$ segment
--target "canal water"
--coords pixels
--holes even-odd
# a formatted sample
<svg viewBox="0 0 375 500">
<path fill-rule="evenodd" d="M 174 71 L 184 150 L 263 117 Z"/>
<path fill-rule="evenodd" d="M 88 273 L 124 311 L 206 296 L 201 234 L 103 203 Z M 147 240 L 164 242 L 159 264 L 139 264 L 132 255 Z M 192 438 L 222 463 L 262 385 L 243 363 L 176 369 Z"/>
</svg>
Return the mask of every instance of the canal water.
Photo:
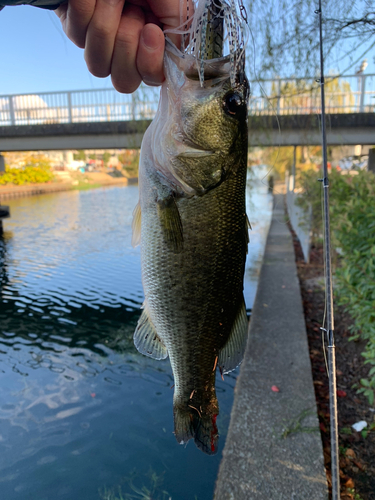
<svg viewBox="0 0 375 500">
<path fill-rule="evenodd" d="M 132 338 L 143 300 L 139 249 L 131 246 L 132 211 L 137 201 L 137 186 L 129 186 L 37 196 L 8 201 L 12 217 L 4 222 L 5 232 L 0 244 L 0 497 L 9 500 L 119 500 L 123 499 L 164 500 L 208 500 L 212 498 L 217 471 L 226 437 L 238 369 L 216 382 L 221 414 L 217 418 L 220 435 L 219 453 L 213 457 L 203 455 L 191 441 L 186 447 L 178 445 L 173 435 L 172 390 L 173 381 L 169 360 L 155 361 L 138 354 L 133 345 Z M 272 199 L 262 178 L 265 172 L 261 168 L 258 177 L 250 176 L 248 194 L 248 212 L 252 227 L 245 281 L 246 308 L 251 309 L 270 219 Z"/>
</svg>

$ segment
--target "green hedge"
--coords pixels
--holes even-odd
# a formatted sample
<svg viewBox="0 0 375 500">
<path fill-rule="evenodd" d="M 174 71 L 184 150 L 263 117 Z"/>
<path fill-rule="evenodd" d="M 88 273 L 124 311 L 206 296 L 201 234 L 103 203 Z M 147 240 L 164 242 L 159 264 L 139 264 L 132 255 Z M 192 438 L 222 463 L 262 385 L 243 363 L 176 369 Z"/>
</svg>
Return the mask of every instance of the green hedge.
<svg viewBox="0 0 375 500">
<path fill-rule="evenodd" d="M 4 173 L 0 175 L 0 185 L 11 184 L 17 185 L 21 185 L 31 183 L 44 183 L 48 182 L 52 180 L 54 176 L 49 167 L 43 166 L 27 166 L 24 168 L 11 168 L 7 167 Z"/>
<path fill-rule="evenodd" d="M 329 188 L 332 248 L 334 249 L 335 273 L 337 284 L 335 288 L 335 294 L 338 304 L 343 305 L 354 321 L 351 339 L 364 339 L 367 343 L 363 355 L 365 362 L 371 365 L 368 378 L 361 380 L 361 385 L 358 389 L 368 397 L 370 404 L 374 405 L 375 383 L 375 175 L 371 172 L 359 171 L 357 175 L 342 175 L 333 170 L 329 177 Z M 322 190 L 321 183 L 317 181 L 318 175 L 316 171 L 311 171 L 301 174 L 300 183 L 308 195 L 300 198 L 300 204 L 305 207 L 311 201 L 313 214 L 313 236 L 316 244 L 321 240 L 322 230 Z"/>
</svg>

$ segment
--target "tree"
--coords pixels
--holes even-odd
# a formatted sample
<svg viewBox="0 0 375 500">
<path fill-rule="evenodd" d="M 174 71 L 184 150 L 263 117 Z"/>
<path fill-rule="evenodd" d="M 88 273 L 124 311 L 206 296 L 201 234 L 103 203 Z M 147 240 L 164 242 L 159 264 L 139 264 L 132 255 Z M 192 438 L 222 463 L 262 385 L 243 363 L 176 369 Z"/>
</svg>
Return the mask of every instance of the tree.
<svg viewBox="0 0 375 500">
<path fill-rule="evenodd" d="M 284 108 L 293 113 L 309 113 L 313 108 L 316 112 L 320 112 L 321 107 L 320 88 L 314 79 L 307 81 L 302 79 L 300 80 L 289 80 L 276 82 L 272 82 L 269 103 L 270 109 L 282 114 Z M 355 102 L 355 97 L 350 85 L 347 81 L 339 79 L 332 75 L 327 75 L 325 79 L 325 84 L 326 106 L 330 113 L 350 112 Z"/>
<path fill-rule="evenodd" d="M 251 78 L 270 78 L 276 75 L 289 76 L 293 74 L 299 77 L 313 76 L 318 73 L 319 63 L 319 45 L 318 16 L 314 13 L 318 7 L 318 0 L 247 0 L 247 6 L 250 35 L 248 46 L 248 71 Z M 345 72 L 357 65 L 375 45 L 375 0 L 322 0 L 325 67 Z"/>
<path fill-rule="evenodd" d="M 140 152 L 139 148 L 135 150 L 126 150 L 118 157 L 120 162 L 122 163 L 122 167 L 124 171 L 126 177 L 138 177 L 138 169 Z"/>
<path fill-rule="evenodd" d="M 262 161 L 266 164 L 273 168 L 279 178 L 283 179 L 286 171 L 291 172 L 294 156 L 294 146 L 288 146 L 286 147 L 269 147 L 264 149 L 262 155 Z M 321 162 L 321 146 L 300 146 L 296 148 L 296 165 L 297 173 L 305 170 L 314 169 L 316 165 Z"/>
<path fill-rule="evenodd" d="M 107 165 L 111 157 L 111 154 L 107 151 L 105 151 L 102 156 L 102 158 L 104 166 L 108 166 Z"/>
<path fill-rule="evenodd" d="M 74 160 L 81 161 L 86 161 L 86 155 L 84 151 L 82 150 L 77 150 L 77 152 L 73 154 Z"/>
</svg>

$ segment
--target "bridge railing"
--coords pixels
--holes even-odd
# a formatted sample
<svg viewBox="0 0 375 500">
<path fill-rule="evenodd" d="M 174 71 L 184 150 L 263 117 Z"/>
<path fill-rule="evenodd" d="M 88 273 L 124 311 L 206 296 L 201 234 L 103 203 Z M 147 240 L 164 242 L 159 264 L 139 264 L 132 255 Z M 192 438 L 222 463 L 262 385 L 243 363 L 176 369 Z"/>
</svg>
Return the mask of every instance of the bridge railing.
<svg viewBox="0 0 375 500">
<path fill-rule="evenodd" d="M 251 93 L 249 105 L 249 114 L 262 115 L 312 114 L 321 113 L 320 83 L 315 78 L 297 79 L 289 78 L 272 80 L 256 81 L 251 82 Z M 328 75 L 325 79 L 325 87 L 326 109 L 327 113 L 371 113 L 375 112 L 375 74 L 367 75 L 350 75 L 340 76 Z"/>
<path fill-rule="evenodd" d="M 120 94 L 112 88 L 106 89 L 59 92 L 0 96 L 0 126 L 15 125 L 58 124 L 69 123 L 92 122 L 126 121 L 146 119 L 152 119 L 156 112 L 159 99 L 159 89 L 143 86 L 132 94 Z"/>
<path fill-rule="evenodd" d="M 119 93 L 112 88 L 108 89 L 55 92 L 0 96 L 0 126 L 95 122 L 125 121 L 147 119 L 152 119 L 157 109 L 159 97 L 159 88 L 142 86 L 131 95 Z M 320 91 L 319 84 L 314 78 L 298 79 L 289 78 L 258 81 L 250 81 L 251 93 L 249 104 L 249 114 L 256 115 L 314 114 L 320 112 Z M 326 76 L 325 87 L 327 113 L 375 112 L 375 74 L 364 75 Z"/>
</svg>

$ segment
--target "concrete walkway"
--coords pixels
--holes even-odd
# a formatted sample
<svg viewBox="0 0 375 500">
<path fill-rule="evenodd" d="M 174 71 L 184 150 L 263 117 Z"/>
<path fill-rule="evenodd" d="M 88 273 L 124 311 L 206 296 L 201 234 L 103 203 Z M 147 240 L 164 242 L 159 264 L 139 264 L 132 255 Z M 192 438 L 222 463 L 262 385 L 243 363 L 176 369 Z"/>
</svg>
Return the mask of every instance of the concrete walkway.
<svg viewBox="0 0 375 500">
<path fill-rule="evenodd" d="M 249 340 L 235 391 L 235 397 L 228 434 L 219 471 L 214 499 L 219 500 L 316 500 L 328 498 L 327 486 L 311 370 L 300 290 L 291 235 L 285 222 L 283 196 L 276 194 L 272 221 L 266 247 L 256 298 L 250 323 Z M 278 388 L 279 392 L 272 391 L 273 385 Z"/>
</svg>

